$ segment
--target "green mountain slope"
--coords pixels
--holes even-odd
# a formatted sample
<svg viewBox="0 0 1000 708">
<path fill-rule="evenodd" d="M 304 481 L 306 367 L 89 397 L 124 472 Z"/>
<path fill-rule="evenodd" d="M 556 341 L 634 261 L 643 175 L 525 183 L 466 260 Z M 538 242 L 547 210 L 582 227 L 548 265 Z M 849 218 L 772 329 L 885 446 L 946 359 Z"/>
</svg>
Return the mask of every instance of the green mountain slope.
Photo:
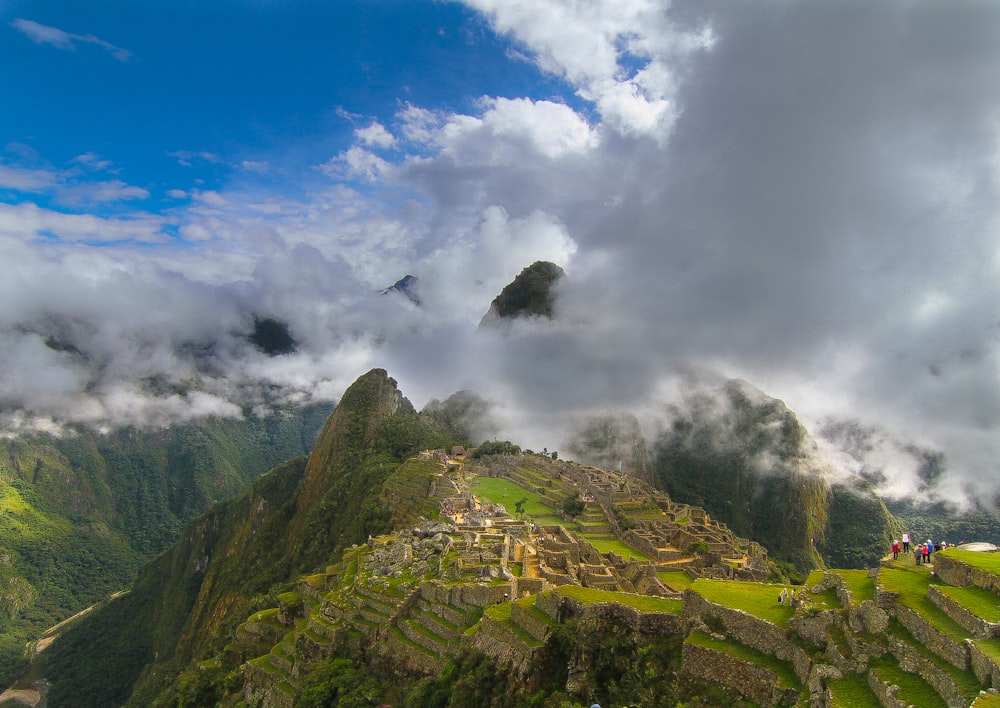
<svg viewBox="0 0 1000 708">
<path fill-rule="evenodd" d="M 52 681 L 52 705 L 106 705 L 107 696 L 145 706 L 190 660 L 212 656 L 228 642 L 237 623 L 299 573 L 323 568 L 338 557 L 344 548 L 388 529 L 389 511 L 378 506 L 378 493 L 389 474 L 415 450 L 442 444 L 442 437 L 418 415 L 383 370 L 373 370 L 351 385 L 324 426 L 311 456 L 292 460 L 260 478 L 246 494 L 217 506 L 184 528 L 181 540 L 144 570 L 131 593 L 81 621 L 42 655 L 46 674 Z M 88 654 L 80 648 L 100 644 L 102 651 Z M 102 687 L 88 698 L 85 687 Z"/>
<path fill-rule="evenodd" d="M 239 494 L 266 469 L 308 450 L 330 408 L 329 404 L 288 409 L 268 418 L 210 419 L 157 432 L 126 429 L 103 435 L 86 429 L 72 430 L 60 437 L 40 434 L 0 440 L 0 557 L 6 558 L 4 573 L 16 579 L 11 598 L 0 600 L 10 611 L 0 615 L 0 680 L 7 684 L 31 636 L 131 583 L 140 565 L 175 541 L 184 523 L 216 502 Z"/>
</svg>

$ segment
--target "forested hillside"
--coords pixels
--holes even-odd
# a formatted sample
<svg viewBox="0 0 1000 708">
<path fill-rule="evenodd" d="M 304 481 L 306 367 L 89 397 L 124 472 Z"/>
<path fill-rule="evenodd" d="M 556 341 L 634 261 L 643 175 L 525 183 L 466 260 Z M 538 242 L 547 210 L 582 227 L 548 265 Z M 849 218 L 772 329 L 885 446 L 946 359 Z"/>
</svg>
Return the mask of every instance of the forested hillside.
<svg viewBox="0 0 1000 708">
<path fill-rule="evenodd" d="M 0 679 L 6 684 L 22 659 L 25 642 L 40 631 L 114 592 L 128 587 L 140 566 L 175 541 L 184 523 L 218 501 L 239 494 L 264 471 L 309 449 L 331 408 L 330 404 L 285 409 L 267 418 L 210 419 L 158 431 L 126 429 L 104 434 L 85 429 L 68 430 L 61 436 L 37 434 L 0 440 L 0 576 L 5 580 L 0 595 Z"/>
<path fill-rule="evenodd" d="M 385 371 L 373 370 L 352 384 L 323 428 L 308 462 L 300 457 L 280 466 L 257 481 L 248 493 L 213 508 L 209 513 L 190 523 L 172 548 L 144 570 L 130 594 L 87 617 L 43 654 L 56 705 L 105 705 L 100 698 L 88 698 L 88 689 L 101 686 L 96 695 L 124 701 L 138 681 L 132 703 L 146 706 L 189 661 L 221 651 L 235 628 L 259 603 L 268 601 L 299 573 L 320 570 L 339 557 L 344 548 L 389 529 L 389 512 L 377 503 L 383 481 L 415 450 L 446 444 L 447 439 L 403 397 Z M 101 651 L 87 653 L 87 646 L 101 646 Z"/>
</svg>

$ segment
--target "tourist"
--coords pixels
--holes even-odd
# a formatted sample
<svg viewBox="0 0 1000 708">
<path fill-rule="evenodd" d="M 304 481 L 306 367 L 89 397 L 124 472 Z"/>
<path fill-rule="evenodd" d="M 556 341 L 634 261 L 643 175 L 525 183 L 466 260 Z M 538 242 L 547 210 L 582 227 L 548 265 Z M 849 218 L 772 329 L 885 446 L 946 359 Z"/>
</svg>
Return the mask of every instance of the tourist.
<svg viewBox="0 0 1000 708">
<path fill-rule="evenodd" d="M 900 541 L 893 539 L 891 548 L 893 556 L 893 561 L 898 560 L 898 556 L 900 551 Z"/>
<path fill-rule="evenodd" d="M 908 555 L 910 548 L 910 536 L 909 532 L 904 532 L 902 536 L 902 543 L 903 553 Z"/>
<path fill-rule="evenodd" d="M 916 565 L 920 565 L 922 558 L 922 553 L 923 549 L 921 545 L 918 544 L 914 549 L 915 563 Z"/>
<path fill-rule="evenodd" d="M 922 546 L 922 553 L 923 557 L 922 562 L 929 565 L 931 557 L 931 544 L 929 540 L 928 543 Z"/>
</svg>

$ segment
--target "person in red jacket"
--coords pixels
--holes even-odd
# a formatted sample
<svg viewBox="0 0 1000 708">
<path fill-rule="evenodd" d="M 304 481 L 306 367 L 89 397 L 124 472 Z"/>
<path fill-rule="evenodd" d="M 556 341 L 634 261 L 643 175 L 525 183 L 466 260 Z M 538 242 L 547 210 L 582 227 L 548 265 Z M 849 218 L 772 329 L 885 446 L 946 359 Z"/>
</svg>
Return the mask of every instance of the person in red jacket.
<svg viewBox="0 0 1000 708">
<path fill-rule="evenodd" d="M 893 560 L 897 560 L 900 550 L 900 544 L 898 540 L 893 540 L 891 548 L 893 556 Z"/>
</svg>

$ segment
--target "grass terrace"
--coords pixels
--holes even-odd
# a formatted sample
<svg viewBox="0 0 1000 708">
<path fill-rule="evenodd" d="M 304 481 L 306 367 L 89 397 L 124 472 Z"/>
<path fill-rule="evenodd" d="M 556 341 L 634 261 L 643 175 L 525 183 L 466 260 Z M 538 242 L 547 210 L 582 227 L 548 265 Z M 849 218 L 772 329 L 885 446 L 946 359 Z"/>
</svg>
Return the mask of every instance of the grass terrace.
<svg viewBox="0 0 1000 708">
<path fill-rule="evenodd" d="M 947 704 L 935 690 L 932 686 L 919 676 L 902 670 L 893 658 L 884 657 L 873 670 L 878 678 L 882 681 L 900 687 L 896 697 L 906 705 L 924 708 L 947 708 Z"/>
<path fill-rule="evenodd" d="M 555 509 L 544 502 L 540 495 L 504 478 L 482 477 L 476 477 L 469 484 L 471 490 L 479 497 L 504 506 L 510 515 L 514 515 L 516 503 L 522 499 L 527 499 L 523 506 L 525 513 L 529 515 L 538 523 L 550 523 L 540 520 L 551 516 L 559 521 L 552 523 L 566 523 L 555 514 Z"/>
<path fill-rule="evenodd" d="M 855 602 L 859 604 L 866 600 L 874 600 L 875 596 L 875 583 L 866 570 L 835 570 L 834 572 L 843 578 L 848 589 L 853 596 Z"/>
<path fill-rule="evenodd" d="M 791 664 L 737 642 L 720 640 L 697 630 L 689 634 L 685 642 L 742 660 L 768 670 L 777 676 L 779 686 L 802 691 L 802 686 Z"/>
<path fill-rule="evenodd" d="M 798 592 L 801 588 L 797 586 L 787 586 L 772 584 L 699 578 L 692 583 L 690 587 L 711 602 L 742 611 L 781 626 L 785 626 L 794 615 L 794 610 L 789 606 L 784 606 L 779 603 L 779 596 L 783 587 Z"/>
<path fill-rule="evenodd" d="M 974 586 L 958 587 L 943 585 L 938 585 L 938 590 L 961 605 L 980 618 L 988 622 L 1000 622 L 1000 596 L 988 590 Z"/>
<path fill-rule="evenodd" d="M 831 695 L 831 708 L 880 708 L 880 703 L 868 686 L 866 674 L 851 674 L 839 679 L 831 680 L 828 684 Z"/>
<path fill-rule="evenodd" d="M 927 660 L 933 664 L 950 677 L 962 695 L 967 701 L 971 701 L 979 692 L 982 687 L 972 671 L 962 671 L 940 657 L 920 642 L 903 626 L 895 619 L 891 619 L 887 633 L 905 642 Z"/>
<path fill-rule="evenodd" d="M 1000 639 L 992 639 L 984 640 L 980 639 L 974 641 L 975 646 L 996 663 L 1000 664 Z"/>
<path fill-rule="evenodd" d="M 946 557 L 957 560 L 996 575 L 1000 576 L 1000 553 L 971 551 L 955 548 L 950 548 L 944 551 L 939 551 Z"/>
<path fill-rule="evenodd" d="M 596 589 L 570 585 L 565 585 L 554 589 L 557 594 L 578 600 L 586 604 L 607 603 L 616 603 L 636 609 L 642 612 L 654 612 L 674 614 L 680 614 L 683 603 L 679 600 Z"/>
<path fill-rule="evenodd" d="M 633 559 L 643 561 L 650 561 L 651 559 L 646 555 L 615 538 L 609 539 L 602 536 L 600 537 L 588 536 L 581 533 L 581 537 L 602 554 L 612 552 L 627 560 Z"/>
<path fill-rule="evenodd" d="M 971 634 L 959 625 L 943 611 L 931 602 L 927 596 L 927 590 L 932 581 L 931 572 L 928 567 L 905 564 L 895 564 L 880 568 L 878 579 L 885 591 L 899 593 L 898 603 L 916 612 L 936 629 L 958 642 L 971 638 Z"/>
<path fill-rule="evenodd" d="M 683 590 L 692 585 L 695 580 L 684 571 L 657 571 L 657 577 L 663 582 L 678 590 Z"/>
</svg>

